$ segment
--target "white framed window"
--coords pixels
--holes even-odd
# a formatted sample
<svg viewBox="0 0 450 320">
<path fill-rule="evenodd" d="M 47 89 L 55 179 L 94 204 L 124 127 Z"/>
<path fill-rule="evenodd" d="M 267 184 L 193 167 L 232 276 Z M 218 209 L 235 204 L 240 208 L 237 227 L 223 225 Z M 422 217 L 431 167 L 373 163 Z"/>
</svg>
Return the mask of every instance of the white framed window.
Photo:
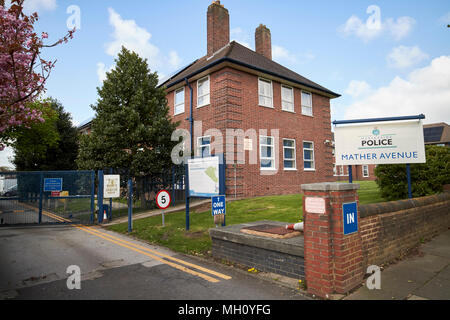
<svg viewBox="0 0 450 320">
<path fill-rule="evenodd" d="M 210 78 L 211 77 L 207 76 L 197 81 L 197 108 L 210 104 Z"/>
<path fill-rule="evenodd" d="M 271 170 L 275 168 L 275 163 L 274 142 L 274 138 L 270 136 L 260 136 L 259 140 L 260 148 L 260 169 L 263 170 Z"/>
<path fill-rule="evenodd" d="M 342 166 L 339 166 L 339 174 L 340 176 L 344 176 L 344 166 L 340 165 Z"/>
<path fill-rule="evenodd" d="M 283 148 L 284 166 L 284 170 L 296 170 L 296 157 L 295 140 L 293 139 L 283 139 Z"/>
<path fill-rule="evenodd" d="M 198 137 L 197 140 L 197 156 L 203 157 L 207 157 L 211 156 L 211 148 L 210 150 L 211 142 L 211 136 L 204 136 L 202 137 Z"/>
<path fill-rule="evenodd" d="M 258 83 L 259 101 L 259 105 L 261 106 L 273 108 L 273 96 L 272 81 L 260 78 L 259 77 Z"/>
<path fill-rule="evenodd" d="M 289 86 L 282 85 L 281 88 L 282 109 L 282 110 L 292 112 L 294 112 L 294 91 L 292 87 L 287 87 Z"/>
<path fill-rule="evenodd" d="M 363 177 L 369 177 L 369 170 L 368 165 L 363 165 L 362 167 L 362 171 Z"/>
<path fill-rule="evenodd" d="M 307 171 L 313 171 L 315 170 L 314 151 L 314 143 L 310 141 L 303 141 L 303 154 L 304 170 Z"/>
<path fill-rule="evenodd" d="M 312 103 L 312 94 L 308 92 L 302 91 L 301 94 L 301 98 L 302 114 L 304 115 L 313 116 Z"/>
<path fill-rule="evenodd" d="M 185 92 L 184 87 L 175 91 L 174 96 L 174 115 L 177 115 L 185 112 Z"/>
<path fill-rule="evenodd" d="M 337 168 L 336 164 L 333 164 L 333 176 L 337 176 Z"/>
</svg>

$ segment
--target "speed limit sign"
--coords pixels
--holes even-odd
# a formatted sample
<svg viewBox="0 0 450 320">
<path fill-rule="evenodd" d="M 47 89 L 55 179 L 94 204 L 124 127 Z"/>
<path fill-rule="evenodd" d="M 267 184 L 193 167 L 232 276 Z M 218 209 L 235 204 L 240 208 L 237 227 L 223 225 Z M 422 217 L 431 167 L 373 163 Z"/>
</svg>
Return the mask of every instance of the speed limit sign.
<svg viewBox="0 0 450 320">
<path fill-rule="evenodd" d="M 161 209 L 165 209 L 169 207 L 171 202 L 171 198 L 169 192 L 165 190 L 160 190 L 156 196 L 156 202 L 157 206 Z"/>
</svg>

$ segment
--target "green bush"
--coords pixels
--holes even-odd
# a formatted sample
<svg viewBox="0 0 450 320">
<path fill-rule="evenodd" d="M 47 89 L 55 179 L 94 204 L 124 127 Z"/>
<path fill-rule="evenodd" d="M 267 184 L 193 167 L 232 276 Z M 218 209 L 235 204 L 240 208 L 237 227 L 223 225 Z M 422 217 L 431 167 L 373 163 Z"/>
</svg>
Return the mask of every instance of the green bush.
<svg viewBox="0 0 450 320">
<path fill-rule="evenodd" d="M 422 164 L 411 164 L 411 175 L 412 193 L 413 197 L 419 197 L 438 193 L 443 191 L 443 185 L 450 184 L 450 148 L 437 146 L 426 146 L 426 163 Z M 406 164 L 391 165 L 378 165 L 375 170 L 375 175 L 378 177 L 376 181 L 381 191 L 382 197 L 389 200 L 393 200 L 404 199 L 408 197 L 406 170 Z"/>
</svg>

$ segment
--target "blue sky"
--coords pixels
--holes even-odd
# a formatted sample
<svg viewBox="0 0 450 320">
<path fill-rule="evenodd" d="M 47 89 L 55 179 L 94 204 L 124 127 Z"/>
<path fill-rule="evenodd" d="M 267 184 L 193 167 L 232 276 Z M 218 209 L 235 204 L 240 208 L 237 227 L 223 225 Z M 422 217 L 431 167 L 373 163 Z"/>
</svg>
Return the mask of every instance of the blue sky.
<svg viewBox="0 0 450 320">
<path fill-rule="evenodd" d="M 272 36 L 273 59 L 295 71 L 343 96 L 332 101 L 332 120 L 379 116 L 426 114 L 426 123 L 442 121 L 450 122 L 450 27 L 450 3 L 444 0 L 422 1 L 309 1 L 221 0 L 230 13 L 231 38 L 254 49 L 254 29 L 261 23 L 270 28 Z M 127 1 L 107 0 L 26 0 L 28 10 L 37 10 L 40 17 L 36 30 L 49 32 L 50 41 L 57 39 L 67 31 L 67 23 L 73 22 L 73 6 L 78 9 L 81 28 L 69 43 L 44 51 L 45 58 L 58 60 L 47 84 L 47 95 L 58 99 L 72 115 L 76 125 L 95 114 L 89 106 L 97 101 L 97 90 L 105 71 L 114 66 L 114 59 L 122 43 L 147 58 L 152 70 L 164 76 L 206 54 L 206 12 L 211 0 L 174 1 L 133 0 Z"/>
</svg>

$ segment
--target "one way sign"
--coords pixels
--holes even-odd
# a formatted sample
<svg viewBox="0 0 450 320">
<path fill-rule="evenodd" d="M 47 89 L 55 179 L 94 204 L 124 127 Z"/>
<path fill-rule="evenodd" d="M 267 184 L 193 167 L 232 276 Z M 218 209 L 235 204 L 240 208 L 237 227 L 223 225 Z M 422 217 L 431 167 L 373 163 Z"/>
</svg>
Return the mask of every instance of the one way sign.
<svg viewBox="0 0 450 320">
<path fill-rule="evenodd" d="M 212 211 L 212 216 L 223 214 L 224 216 L 226 213 L 226 203 L 225 196 L 223 195 L 219 196 L 214 196 L 211 198 L 212 202 L 212 207 L 211 205 Z"/>
</svg>

